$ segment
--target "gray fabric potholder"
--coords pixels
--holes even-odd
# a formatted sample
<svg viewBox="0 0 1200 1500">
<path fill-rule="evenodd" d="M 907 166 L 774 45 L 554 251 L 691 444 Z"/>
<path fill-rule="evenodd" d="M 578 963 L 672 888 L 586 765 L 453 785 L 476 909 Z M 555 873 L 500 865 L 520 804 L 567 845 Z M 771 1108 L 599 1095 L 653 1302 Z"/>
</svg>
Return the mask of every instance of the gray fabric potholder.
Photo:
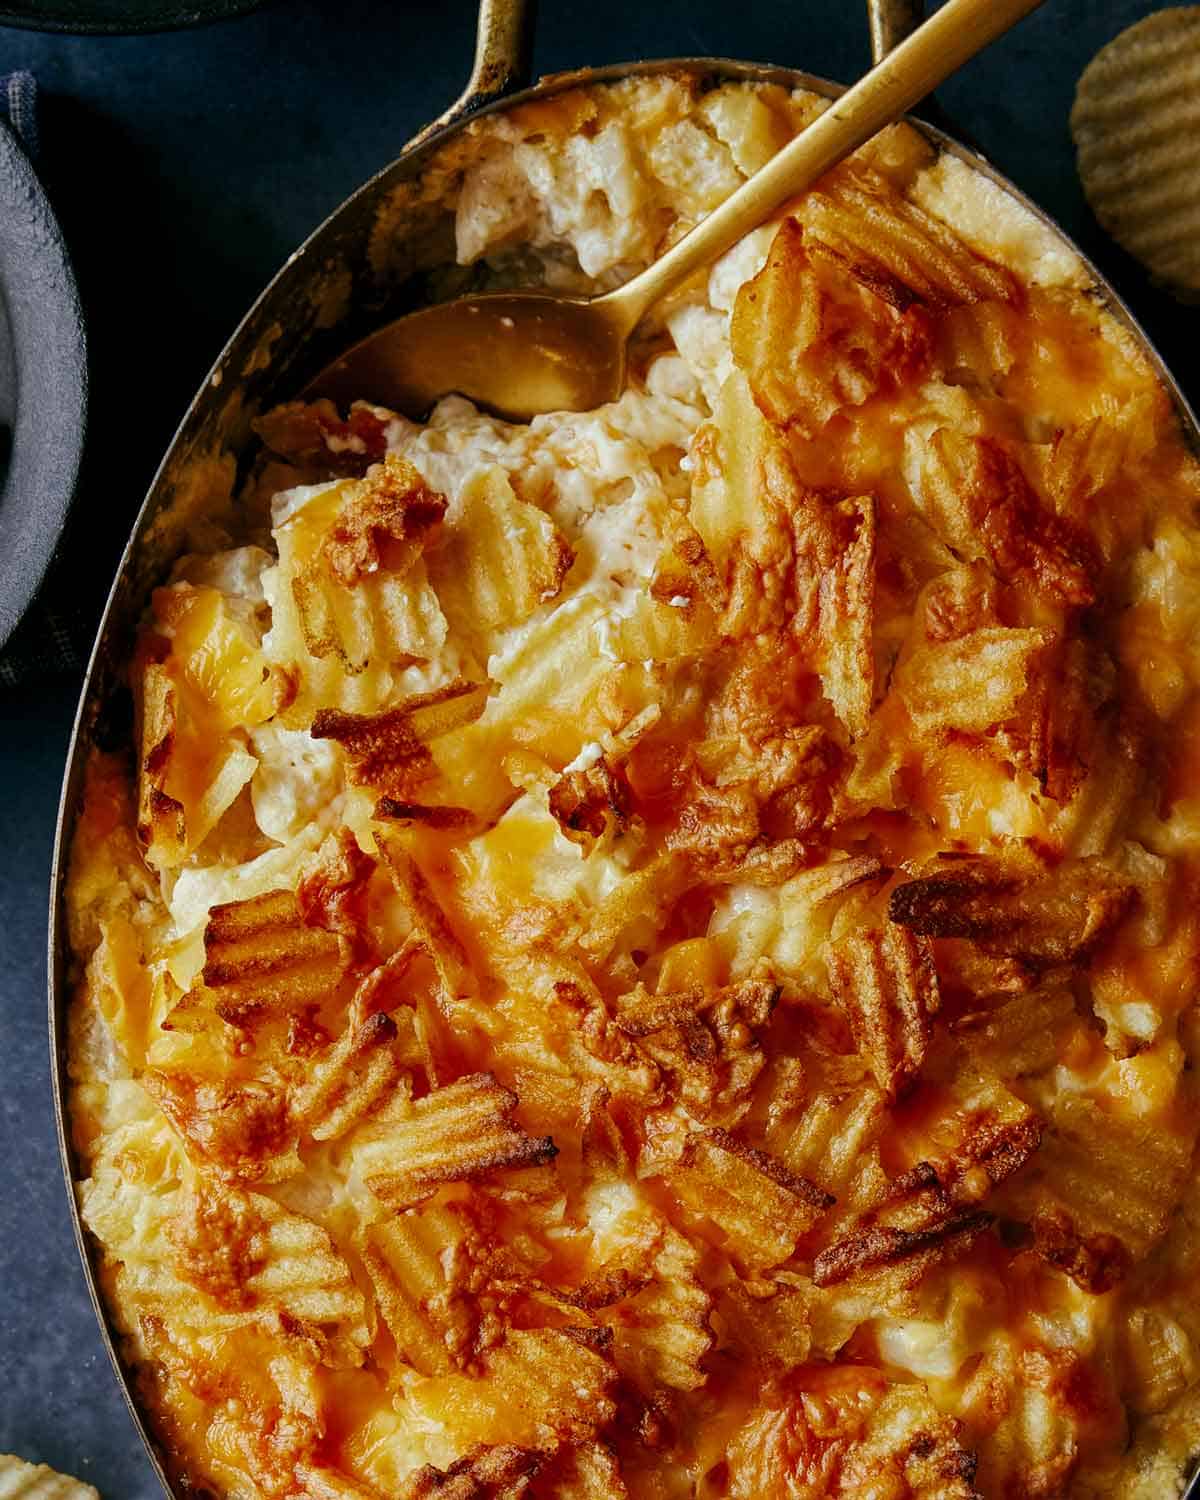
<svg viewBox="0 0 1200 1500">
<path fill-rule="evenodd" d="M 87 651 L 92 621 L 65 602 L 66 588 L 60 586 L 56 593 L 56 580 L 62 585 L 57 559 L 51 565 L 40 588 L 23 619 L 0 652 L 0 688 L 12 687 L 37 677 L 64 671 L 79 671 Z M 10 126 L 31 162 L 36 165 L 38 150 L 37 111 L 37 88 L 33 75 L 24 70 L 0 75 L 0 117 Z"/>
</svg>

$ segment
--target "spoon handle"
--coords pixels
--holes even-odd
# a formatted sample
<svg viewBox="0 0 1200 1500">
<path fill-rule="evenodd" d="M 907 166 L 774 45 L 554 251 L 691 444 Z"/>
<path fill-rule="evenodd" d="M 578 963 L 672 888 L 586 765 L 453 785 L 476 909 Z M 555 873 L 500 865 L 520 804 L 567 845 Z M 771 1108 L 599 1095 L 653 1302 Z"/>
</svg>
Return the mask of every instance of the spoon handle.
<svg viewBox="0 0 1200 1500">
<path fill-rule="evenodd" d="M 950 0 L 727 199 L 647 269 L 616 290 L 597 299 L 630 332 L 646 310 L 692 272 L 714 260 L 788 201 L 811 186 L 822 174 L 907 111 L 957 69 L 1039 5 L 1043 0 Z"/>
</svg>

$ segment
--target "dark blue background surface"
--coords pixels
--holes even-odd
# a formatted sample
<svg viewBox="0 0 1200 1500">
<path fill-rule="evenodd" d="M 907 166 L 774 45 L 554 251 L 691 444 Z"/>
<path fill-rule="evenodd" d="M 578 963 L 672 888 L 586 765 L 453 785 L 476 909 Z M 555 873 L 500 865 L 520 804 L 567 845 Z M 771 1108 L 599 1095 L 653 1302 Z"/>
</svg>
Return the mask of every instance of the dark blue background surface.
<svg viewBox="0 0 1200 1500">
<path fill-rule="evenodd" d="M 93 556 L 96 600 L 173 428 L 234 324 L 272 272 L 313 226 L 459 91 L 473 44 L 471 0 L 278 0 L 256 15 L 190 32 L 139 38 L 79 39 L 0 29 L 0 71 L 31 67 L 43 88 L 43 177 L 71 244 L 90 325 L 94 391 L 87 477 L 76 513 L 74 545 Z M 97 1334 L 71 1236 L 50 1108 L 44 998 L 45 909 L 50 850 L 61 772 L 78 683 L 62 678 L 0 697 L 0 1413 L 0 1446 L 90 1478 L 108 1500 L 153 1500 L 159 1490 L 131 1427 Z M 1062 222 L 1115 281 L 1196 400 L 1200 399 L 1199 310 L 1182 310 L 1156 292 L 1090 221 L 1075 175 L 1067 118 L 1077 75 L 1100 44 L 1155 7 L 1146 0 L 1047 0 L 1045 8 L 942 91 L 944 106 L 998 167 Z M 644 57 L 706 53 L 795 66 L 849 81 L 867 64 L 866 20 L 856 0 L 657 0 L 542 0 L 536 59 L 538 73 Z"/>
</svg>

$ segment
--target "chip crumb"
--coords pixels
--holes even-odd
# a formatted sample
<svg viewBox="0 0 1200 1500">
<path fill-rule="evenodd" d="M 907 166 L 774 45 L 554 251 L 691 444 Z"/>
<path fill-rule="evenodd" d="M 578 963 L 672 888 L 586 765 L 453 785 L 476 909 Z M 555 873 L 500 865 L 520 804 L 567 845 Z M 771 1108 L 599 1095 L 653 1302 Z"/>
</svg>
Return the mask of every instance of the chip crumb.
<svg viewBox="0 0 1200 1500">
<path fill-rule="evenodd" d="M 12 1454 L 0 1454 L 0 1500 L 100 1500 L 99 1492 L 92 1486 L 72 1477 L 58 1472 L 42 1464 L 32 1464 Z"/>
</svg>

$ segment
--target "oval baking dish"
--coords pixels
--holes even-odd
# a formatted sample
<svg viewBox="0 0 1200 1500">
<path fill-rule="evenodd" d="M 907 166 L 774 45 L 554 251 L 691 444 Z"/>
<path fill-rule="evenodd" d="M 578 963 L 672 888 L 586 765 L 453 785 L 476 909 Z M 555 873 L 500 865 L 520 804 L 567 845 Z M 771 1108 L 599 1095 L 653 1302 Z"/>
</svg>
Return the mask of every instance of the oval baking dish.
<svg viewBox="0 0 1200 1500">
<path fill-rule="evenodd" d="M 685 59 L 584 71 L 551 79 L 518 93 L 527 49 L 527 17 L 520 5 L 484 0 L 475 70 L 464 99 L 411 143 L 398 160 L 347 200 L 284 267 L 239 326 L 186 414 L 141 510 L 111 594 L 83 690 L 63 791 L 52 881 L 50 936 L 50 1025 L 56 1107 L 64 1168 L 69 1184 L 78 1177 L 67 1113 L 67 1009 L 72 978 L 65 893 L 70 845 L 82 803 L 85 764 L 91 750 L 129 743 L 130 707 L 124 681 L 136 627 L 150 589 L 163 579 L 190 521 L 249 459 L 255 444 L 254 420 L 273 405 L 296 396 L 339 350 L 413 301 L 415 282 L 395 273 L 405 246 L 427 232 L 428 224 L 408 215 L 412 199 L 404 192 L 472 119 L 555 97 L 576 86 L 669 74 L 721 81 L 751 80 L 836 98 L 838 86 L 796 71 L 715 59 Z M 182 1498 L 192 1491 L 173 1485 L 134 1396 L 98 1288 L 95 1259 L 76 1209 L 75 1229 L 98 1317 L 135 1421 L 166 1491 Z M 1174 401 L 1189 444 L 1200 447 L 1200 431 L 1184 398 L 1126 309 L 1095 270 L 1083 262 L 1094 295 L 1134 340 Z M 940 131 L 921 124 L 918 128 L 939 151 L 965 162 L 1034 216 L 1071 254 L 1083 260 L 1055 226 L 985 162 Z M 885 48 L 912 18 L 909 7 L 879 4 L 872 17 L 876 48 Z"/>
</svg>

